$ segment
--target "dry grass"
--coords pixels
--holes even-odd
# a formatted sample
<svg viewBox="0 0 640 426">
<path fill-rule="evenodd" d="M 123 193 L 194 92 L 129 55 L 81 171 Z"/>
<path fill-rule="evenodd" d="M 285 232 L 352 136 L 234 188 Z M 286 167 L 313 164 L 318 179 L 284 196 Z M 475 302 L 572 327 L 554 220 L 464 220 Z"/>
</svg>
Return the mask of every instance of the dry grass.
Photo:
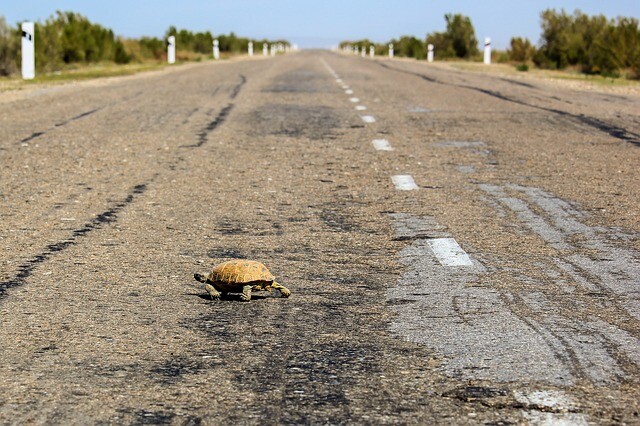
<svg viewBox="0 0 640 426">
<path fill-rule="evenodd" d="M 142 72 L 161 69 L 165 67 L 165 64 L 155 63 L 150 63 L 119 65 L 109 64 L 85 65 L 87 66 L 74 67 L 59 71 L 39 74 L 32 80 L 23 80 L 20 76 L 4 77 L 0 77 L 0 91 L 17 90 L 33 85 L 62 83 L 100 78 L 130 75 Z"/>
</svg>

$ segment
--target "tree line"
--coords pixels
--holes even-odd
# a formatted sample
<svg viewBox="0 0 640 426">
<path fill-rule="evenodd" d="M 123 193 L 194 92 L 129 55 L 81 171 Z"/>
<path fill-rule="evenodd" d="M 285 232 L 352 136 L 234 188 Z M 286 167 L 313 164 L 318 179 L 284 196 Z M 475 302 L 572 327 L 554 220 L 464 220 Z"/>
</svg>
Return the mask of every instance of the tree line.
<svg viewBox="0 0 640 426">
<path fill-rule="evenodd" d="M 395 56 L 408 57 L 419 59 L 427 59 L 427 45 L 432 44 L 439 59 L 457 58 L 472 59 L 479 57 L 478 41 L 475 35 L 475 31 L 470 19 L 460 14 L 445 14 L 446 28 L 445 32 L 434 32 L 427 35 L 425 40 L 421 40 L 413 36 L 408 35 L 393 39 L 381 44 L 373 43 L 367 39 L 352 41 L 344 41 L 339 44 L 341 48 L 349 46 L 368 49 L 372 44 L 377 54 L 387 53 L 389 44 L 393 44 Z"/>
<path fill-rule="evenodd" d="M 184 50 L 199 53 L 206 54 L 211 53 L 214 37 L 210 32 L 204 32 L 194 33 L 183 29 L 179 30 L 175 27 L 171 25 L 165 34 L 165 40 L 170 36 L 176 36 L 176 43 L 179 48 Z M 247 52 L 249 43 L 252 42 L 256 51 L 262 49 L 262 45 L 281 44 L 285 46 L 289 46 L 288 40 L 251 39 L 243 37 L 239 37 L 233 32 L 227 35 L 223 34 L 215 36 L 219 43 L 219 48 L 221 52 L 239 53 Z"/>
<path fill-rule="evenodd" d="M 159 61 L 166 61 L 167 49 L 166 38 L 170 35 L 176 36 L 177 60 L 196 60 L 211 55 L 214 37 L 211 32 L 193 32 L 172 26 L 167 30 L 163 39 L 152 37 L 143 37 L 136 39 L 129 39 L 116 36 L 112 30 L 91 22 L 79 13 L 58 11 L 44 22 L 35 22 L 35 52 L 37 72 L 47 72 L 59 70 L 70 64 L 109 62 L 119 64 L 134 62 Z M 21 61 L 21 42 L 22 32 L 19 24 L 13 27 L 8 25 L 4 17 L 0 16 L 0 75 L 10 75 L 18 72 Z M 261 49 L 263 44 L 280 43 L 288 47 L 289 43 L 285 40 L 255 40 L 237 36 L 232 32 L 227 35 L 221 34 L 216 36 L 219 41 L 220 52 L 236 53 L 247 52 L 248 42 L 253 42 L 256 50 Z"/>
<path fill-rule="evenodd" d="M 608 19 L 604 15 L 590 16 L 577 10 L 571 15 L 563 10 L 559 12 L 554 9 L 547 9 L 541 13 L 541 37 L 537 46 L 527 39 L 520 37 L 512 37 L 508 51 L 493 51 L 493 57 L 499 62 L 511 62 L 522 67 L 533 65 L 543 69 L 564 69 L 571 67 L 588 74 L 598 74 L 617 78 L 625 71 L 630 78 L 640 78 L 640 27 L 637 18 L 619 17 L 615 19 Z M 456 58 L 470 60 L 481 60 L 481 53 L 478 47 L 478 40 L 470 18 L 460 14 L 445 14 L 446 27 L 445 31 L 428 33 L 424 41 L 412 36 L 405 36 L 379 44 L 373 43 L 367 39 L 340 42 L 340 47 L 351 46 L 368 49 L 373 45 L 377 54 L 386 54 L 389 42 L 394 44 L 394 55 L 422 59 L 427 57 L 427 44 L 433 44 L 437 59 Z"/>
</svg>

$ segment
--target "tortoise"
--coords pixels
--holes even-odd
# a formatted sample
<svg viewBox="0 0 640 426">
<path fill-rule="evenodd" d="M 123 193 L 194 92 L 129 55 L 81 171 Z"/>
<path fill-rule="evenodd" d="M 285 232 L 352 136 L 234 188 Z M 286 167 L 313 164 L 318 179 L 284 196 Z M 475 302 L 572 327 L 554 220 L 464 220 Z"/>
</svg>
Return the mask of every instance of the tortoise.
<svg viewBox="0 0 640 426">
<path fill-rule="evenodd" d="M 269 292 L 273 289 L 278 289 L 282 297 L 290 297 L 290 291 L 286 288 L 275 281 L 275 277 L 271 274 L 264 264 L 258 261 L 238 259 L 222 263 L 214 267 L 211 273 L 207 276 L 198 273 L 194 274 L 194 278 L 200 282 L 205 283 L 205 289 L 213 300 L 219 300 L 222 294 L 241 292 L 240 300 L 247 302 L 250 301 L 252 291 L 259 291 L 264 290 Z"/>
</svg>

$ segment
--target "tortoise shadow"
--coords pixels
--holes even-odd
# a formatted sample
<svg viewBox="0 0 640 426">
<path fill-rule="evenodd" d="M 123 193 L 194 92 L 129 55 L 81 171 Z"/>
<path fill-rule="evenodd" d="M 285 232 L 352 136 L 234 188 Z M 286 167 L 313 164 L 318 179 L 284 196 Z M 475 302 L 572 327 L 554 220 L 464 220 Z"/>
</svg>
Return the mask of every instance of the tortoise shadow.
<svg viewBox="0 0 640 426">
<path fill-rule="evenodd" d="M 206 301 L 213 302 L 229 302 L 233 301 L 245 303 L 240 298 L 240 294 L 231 293 L 223 294 L 219 300 L 212 300 L 208 294 L 198 293 L 185 293 L 190 296 L 194 296 Z M 266 295 L 256 294 L 252 294 L 251 301 L 257 300 L 261 300 L 270 298 L 272 298 Z"/>
</svg>

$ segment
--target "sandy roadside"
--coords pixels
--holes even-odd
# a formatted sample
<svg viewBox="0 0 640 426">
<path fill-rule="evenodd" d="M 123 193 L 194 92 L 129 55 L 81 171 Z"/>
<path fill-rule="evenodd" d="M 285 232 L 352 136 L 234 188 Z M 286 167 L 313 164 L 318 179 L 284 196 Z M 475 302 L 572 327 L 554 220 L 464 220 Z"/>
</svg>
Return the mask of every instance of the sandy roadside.
<svg viewBox="0 0 640 426">
<path fill-rule="evenodd" d="M 468 72 L 486 74 L 518 81 L 529 82 L 534 82 L 554 87 L 584 91 L 633 96 L 640 96 L 640 81 L 625 80 L 621 79 L 609 84 L 605 80 L 584 75 L 561 71 L 540 70 L 533 68 L 526 72 L 518 72 L 513 65 L 503 64 L 494 64 L 487 66 L 480 63 L 460 62 L 438 62 L 430 63 L 404 58 L 393 58 L 394 61 L 418 62 L 430 67 L 434 67 L 455 72 Z"/>
<path fill-rule="evenodd" d="M 195 68 L 213 65 L 222 65 L 239 61 L 258 60 L 264 59 L 260 56 L 254 56 L 252 59 L 245 55 L 241 55 L 225 60 L 217 62 L 211 61 L 182 63 L 157 69 L 137 72 L 134 74 L 115 76 L 101 77 L 79 80 L 53 81 L 40 83 L 26 84 L 19 80 L 10 80 L 0 81 L 0 104 L 30 98 L 57 91 L 85 87 L 100 87 L 126 80 L 133 80 L 146 78 L 157 75 L 165 75 Z"/>
</svg>

